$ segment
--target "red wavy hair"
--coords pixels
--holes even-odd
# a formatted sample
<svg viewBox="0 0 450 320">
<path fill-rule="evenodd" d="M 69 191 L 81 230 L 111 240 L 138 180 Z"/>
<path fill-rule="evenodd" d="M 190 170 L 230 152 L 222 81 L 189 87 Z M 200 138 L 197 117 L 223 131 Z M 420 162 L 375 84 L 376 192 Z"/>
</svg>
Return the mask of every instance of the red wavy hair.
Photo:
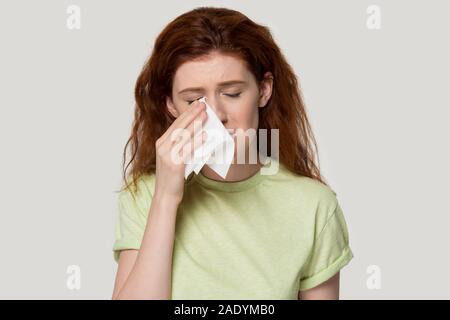
<svg viewBox="0 0 450 320">
<path fill-rule="evenodd" d="M 237 56 L 244 60 L 258 83 L 263 80 L 264 73 L 270 71 L 274 78 L 272 95 L 264 109 L 259 107 L 259 128 L 267 129 L 268 154 L 270 157 L 270 129 L 279 129 L 279 161 L 296 174 L 309 177 L 326 184 L 319 170 L 319 160 L 316 142 L 310 126 L 296 75 L 272 37 L 270 30 L 265 26 L 256 23 L 240 12 L 226 8 L 206 7 L 199 7 L 177 17 L 165 27 L 156 40 L 150 57 L 143 67 L 135 85 L 135 99 L 136 103 L 132 131 L 123 151 L 123 178 L 126 186 L 135 185 L 140 176 L 154 173 L 156 165 L 155 148 L 156 141 L 175 120 L 166 108 L 166 96 L 171 97 L 173 78 L 178 67 L 186 61 L 207 55 L 213 50 Z M 131 165 L 132 182 L 128 182 L 127 171 Z M 130 147 L 130 158 L 127 164 L 127 151 Z"/>
</svg>

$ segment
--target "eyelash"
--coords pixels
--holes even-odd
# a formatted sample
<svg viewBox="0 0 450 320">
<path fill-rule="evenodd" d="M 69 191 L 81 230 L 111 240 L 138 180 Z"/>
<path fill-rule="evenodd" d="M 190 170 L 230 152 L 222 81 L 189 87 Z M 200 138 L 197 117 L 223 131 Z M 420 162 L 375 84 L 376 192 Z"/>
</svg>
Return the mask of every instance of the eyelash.
<svg viewBox="0 0 450 320">
<path fill-rule="evenodd" d="M 227 96 L 231 98 L 238 98 L 240 96 L 241 92 L 234 94 L 224 94 Z M 201 97 L 199 98 L 194 100 L 190 100 L 186 101 L 189 105 L 193 103 L 195 101 L 201 98 Z"/>
</svg>

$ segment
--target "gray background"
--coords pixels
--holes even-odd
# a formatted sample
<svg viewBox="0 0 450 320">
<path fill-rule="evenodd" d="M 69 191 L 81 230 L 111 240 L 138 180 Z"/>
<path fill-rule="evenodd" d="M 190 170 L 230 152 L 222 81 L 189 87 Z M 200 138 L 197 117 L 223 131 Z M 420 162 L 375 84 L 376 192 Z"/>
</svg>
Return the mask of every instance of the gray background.
<svg viewBox="0 0 450 320">
<path fill-rule="evenodd" d="M 117 212 L 115 192 L 121 181 L 121 160 L 122 150 L 130 131 L 134 104 L 133 88 L 140 69 L 150 52 L 155 37 L 168 22 L 180 14 L 200 5 L 227 6 L 241 11 L 252 19 L 270 27 L 279 45 L 298 74 L 318 143 L 323 173 L 337 193 L 348 224 L 351 244 L 355 257 L 342 271 L 341 299 L 449 298 L 450 262 L 448 251 L 450 153 L 448 149 L 449 89 L 449 3 L 445 1 L 87 1 L 1 1 L 0 5 L 0 144 L 2 148 L 0 164 L 0 298 L 110 299 L 112 291 L 116 265 L 112 258 L 113 231 Z M 381 30 L 368 30 L 366 8 L 373 3 L 381 7 Z M 71 3 L 81 7 L 81 30 L 67 30 L 67 8 Z M 66 268 L 74 264 L 81 267 L 81 290 L 68 290 Z M 381 271 L 381 288 L 375 291 L 366 286 L 369 265 L 378 265 Z"/>
</svg>

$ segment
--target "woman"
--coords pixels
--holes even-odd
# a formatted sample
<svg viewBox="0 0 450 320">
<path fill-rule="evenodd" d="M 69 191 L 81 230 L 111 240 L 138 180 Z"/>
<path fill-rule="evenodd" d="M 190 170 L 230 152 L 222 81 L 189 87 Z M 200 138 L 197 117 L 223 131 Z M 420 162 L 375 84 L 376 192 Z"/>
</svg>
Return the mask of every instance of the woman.
<svg viewBox="0 0 450 320">
<path fill-rule="evenodd" d="M 317 150 L 295 74 L 280 51 L 267 28 L 255 23 L 237 11 L 221 8 L 197 8 L 178 17 L 167 26 L 156 39 L 152 54 L 137 80 L 135 91 L 136 105 L 133 129 L 124 151 L 124 186 L 119 195 L 119 217 L 116 227 L 116 240 L 113 248 L 118 267 L 112 299 L 339 299 L 339 272 L 353 257 L 349 244 L 347 227 L 335 193 L 324 181 L 316 164 Z M 185 180 L 185 161 L 174 161 L 174 153 L 186 161 L 208 136 L 194 132 L 194 123 L 207 121 L 206 105 L 197 100 L 204 97 L 226 129 L 267 129 L 267 145 L 257 136 L 258 160 L 237 162 L 235 157 L 224 180 L 206 164 L 197 175 L 193 173 Z M 251 139 L 246 137 L 243 149 L 250 152 Z M 131 158 L 125 167 L 127 147 L 131 147 Z M 268 150 L 269 162 L 262 162 L 263 150 Z M 273 138 L 271 129 L 278 130 L 279 141 Z M 174 133 L 185 129 L 189 134 L 182 137 Z M 237 142 L 235 155 L 241 151 Z"/>
</svg>

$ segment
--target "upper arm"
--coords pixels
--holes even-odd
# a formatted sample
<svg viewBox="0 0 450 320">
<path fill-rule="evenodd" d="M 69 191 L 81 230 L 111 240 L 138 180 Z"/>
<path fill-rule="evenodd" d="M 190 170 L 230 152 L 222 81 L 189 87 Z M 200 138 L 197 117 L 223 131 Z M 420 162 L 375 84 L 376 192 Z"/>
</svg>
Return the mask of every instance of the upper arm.
<svg viewBox="0 0 450 320">
<path fill-rule="evenodd" d="M 332 213 L 326 215 L 322 212 L 320 226 L 313 242 L 309 256 L 301 268 L 299 283 L 299 291 L 306 291 L 316 287 L 327 282 L 326 288 L 335 286 L 339 276 L 336 274 L 354 257 L 351 248 L 350 250 L 348 232 L 344 216 L 341 208 L 335 197 L 332 202 L 334 206 L 329 206 L 333 210 L 327 209 L 326 211 Z M 326 282 L 333 277 L 335 278 L 332 281 Z M 323 217 L 327 217 L 325 220 Z"/>
<path fill-rule="evenodd" d="M 338 300 L 339 298 L 340 276 L 340 272 L 337 272 L 336 274 L 326 281 L 312 288 L 298 292 L 298 300 Z"/>
<path fill-rule="evenodd" d="M 133 267 L 136 260 L 138 254 L 138 250 L 121 250 L 119 254 L 118 261 L 118 267 L 116 275 L 112 299 L 115 299 L 123 286 L 129 275 Z"/>
</svg>

